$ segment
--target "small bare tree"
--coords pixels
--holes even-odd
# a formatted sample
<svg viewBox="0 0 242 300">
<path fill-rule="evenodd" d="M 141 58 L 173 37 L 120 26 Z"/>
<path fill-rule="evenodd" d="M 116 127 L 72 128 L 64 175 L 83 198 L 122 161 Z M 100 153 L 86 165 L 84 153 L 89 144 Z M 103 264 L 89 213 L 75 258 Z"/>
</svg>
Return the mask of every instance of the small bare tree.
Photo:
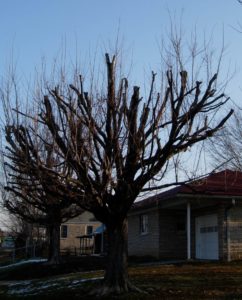
<svg viewBox="0 0 242 300">
<path fill-rule="evenodd" d="M 212 159 L 212 164 L 216 167 L 221 166 L 224 168 L 235 170 L 242 170 L 242 159 L 241 155 L 242 145 L 242 118 L 241 114 L 238 110 L 230 120 L 227 124 L 227 126 L 217 133 L 208 143 L 208 151 Z"/>
<path fill-rule="evenodd" d="M 4 167 L 6 178 L 6 183 L 4 195 L 4 203 L 9 212 L 32 224 L 41 225 L 47 228 L 49 245 L 49 257 L 48 262 L 52 264 L 58 264 L 60 261 L 60 224 L 70 218 L 76 216 L 81 212 L 75 204 L 78 199 L 74 199 L 76 194 L 73 190 L 72 183 L 72 173 L 58 154 L 54 143 L 45 133 L 45 132 L 33 127 L 29 124 L 28 126 L 10 124 L 5 127 L 6 143 L 6 149 L 3 153 L 5 162 Z"/>
</svg>

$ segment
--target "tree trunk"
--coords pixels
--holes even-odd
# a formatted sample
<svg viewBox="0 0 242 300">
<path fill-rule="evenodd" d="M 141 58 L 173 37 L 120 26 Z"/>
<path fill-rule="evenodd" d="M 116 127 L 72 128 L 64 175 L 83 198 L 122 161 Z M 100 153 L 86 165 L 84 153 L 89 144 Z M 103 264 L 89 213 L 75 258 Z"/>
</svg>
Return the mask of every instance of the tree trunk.
<svg viewBox="0 0 242 300">
<path fill-rule="evenodd" d="M 107 226 L 108 250 L 108 258 L 107 265 L 105 273 L 103 285 L 100 291 L 100 295 L 114 294 L 118 294 L 127 292 L 135 288 L 130 284 L 128 276 L 128 245 L 127 243 L 128 239 L 128 235 L 127 218 L 122 222 L 115 227 L 115 228 Z"/>
<path fill-rule="evenodd" d="M 49 244 L 48 263 L 50 264 L 58 264 L 61 262 L 60 251 L 60 223 L 54 223 L 49 226 Z"/>
</svg>

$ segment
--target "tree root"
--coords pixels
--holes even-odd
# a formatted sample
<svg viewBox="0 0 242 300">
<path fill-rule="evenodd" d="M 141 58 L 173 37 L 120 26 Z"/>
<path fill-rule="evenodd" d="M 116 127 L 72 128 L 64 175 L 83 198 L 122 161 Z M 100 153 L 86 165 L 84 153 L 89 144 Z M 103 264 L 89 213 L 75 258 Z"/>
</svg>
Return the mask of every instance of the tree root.
<svg viewBox="0 0 242 300">
<path fill-rule="evenodd" d="M 112 295 L 119 295 L 128 293 L 132 292 L 135 293 L 148 294 L 146 291 L 142 290 L 134 285 L 129 281 L 122 285 L 122 286 L 117 283 L 118 284 L 113 285 L 103 282 L 103 284 L 99 287 L 92 289 L 89 293 L 90 296 L 101 297 L 99 298 L 104 297 Z"/>
<path fill-rule="evenodd" d="M 62 261 L 60 258 L 57 262 L 57 260 L 51 260 L 53 259 L 49 260 L 46 262 L 45 263 L 46 266 L 57 266 L 61 264 L 62 262 Z"/>
</svg>

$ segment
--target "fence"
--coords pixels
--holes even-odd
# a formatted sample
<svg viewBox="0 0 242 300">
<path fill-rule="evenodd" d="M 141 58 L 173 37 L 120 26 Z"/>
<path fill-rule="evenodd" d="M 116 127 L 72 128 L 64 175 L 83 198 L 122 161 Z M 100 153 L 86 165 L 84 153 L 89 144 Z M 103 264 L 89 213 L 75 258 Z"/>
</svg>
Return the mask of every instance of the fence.
<svg viewBox="0 0 242 300">
<path fill-rule="evenodd" d="M 38 257 L 43 257 L 44 255 L 44 250 L 42 245 L 34 245 L 36 244 L 28 246 L 17 248 L 12 248 L 14 249 L 9 248 L 3 249 L 5 248 L 0 248 L 0 266 L 2 265 L 6 265 L 15 263 L 22 260 Z"/>
<path fill-rule="evenodd" d="M 88 255 L 105 255 L 107 251 L 107 239 L 104 233 L 103 232 L 99 234 L 94 234 L 78 236 L 78 237 L 80 241 L 80 245 L 79 247 L 75 247 L 71 246 L 65 248 L 61 248 L 61 255 L 77 256 Z"/>
<path fill-rule="evenodd" d="M 70 247 L 63 249 L 60 250 L 61 254 L 61 255 L 68 256 L 75 256 L 90 255 L 94 254 L 94 247 L 92 246 L 88 246 L 84 247 L 84 246 L 80 248 L 78 247 Z"/>
</svg>

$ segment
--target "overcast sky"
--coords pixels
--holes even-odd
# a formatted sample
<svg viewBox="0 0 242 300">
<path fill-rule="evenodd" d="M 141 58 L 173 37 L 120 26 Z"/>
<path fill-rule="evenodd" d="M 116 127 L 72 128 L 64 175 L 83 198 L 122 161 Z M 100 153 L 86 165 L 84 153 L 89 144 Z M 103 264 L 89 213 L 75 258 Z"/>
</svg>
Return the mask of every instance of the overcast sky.
<svg viewBox="0 0 242 300">
<path fill-rule="evenodd" d="M 27 77 L 33 74 L 34 67 L 40 64 L 42 56 L 46 58 L 48 63 L 60 53 L 64 42 L 66 48 L 67 58 L 75 60 L 74 56 L 78 53 L 83 60 L 95 51 L 104 53 L 109 44 L 113 44 L 117 36 L 118 32 L 123 42 L 127 59 L 132 61 L 134 69 L 133 76 L 139 82 L 143 77 L 143 69 L 158 69 L 160 60 L 158 45 L 162 35 L 167 29 L 169 25 L 169 11 L 179 19 L 182 14 L 183 29 L 189 33 L 197 27 L 198 35 L 202 37 L 204 32 L 209 36 L 213 37 L 214 43 L 217 48 L 221 46 L 223 34 L 226 47 L 224 60 L 226 65 L 222 71 L 226 72 L 229 64 L 232 71 L 236 69 L 235 74 L 231 81 L 227 92 L 238 104 L 242 99 L 242 34 L 234 29 L 239 27 L 240 19 L 242 25 L 242 6 L 235 0 L 120 0 L 4 0 L 0 0 L 0 79 L 4 76 L 5 69 L 13 58 L 16 63 L 20 73 Z"/>
</svg>

